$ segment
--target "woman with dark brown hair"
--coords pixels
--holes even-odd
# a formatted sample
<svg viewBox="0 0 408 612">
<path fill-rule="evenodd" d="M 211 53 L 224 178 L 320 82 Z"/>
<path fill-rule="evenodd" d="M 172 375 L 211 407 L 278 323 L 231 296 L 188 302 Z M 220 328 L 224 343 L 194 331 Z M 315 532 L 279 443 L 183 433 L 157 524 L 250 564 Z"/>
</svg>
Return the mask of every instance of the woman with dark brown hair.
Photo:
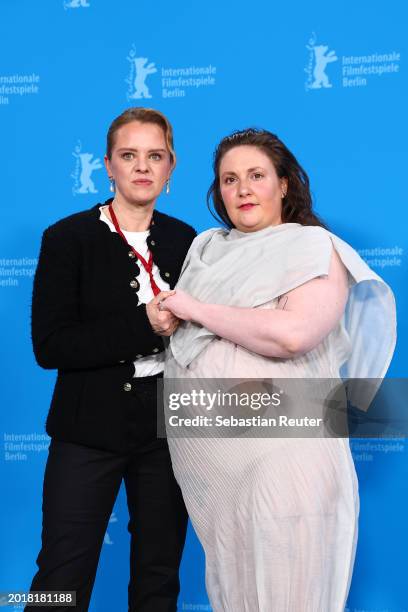
<svg viewBox="0 0 408 612">
<path fill-rule="evenodd" d="M 214 406 L 186 409 L 188 417 L 204 413 L 210 420 L 198 422 L 202 428 L 192 436 L 189 420 L 181 431 L 174 411 L 167 423 L 173 465 L 190 517 L 206 553 L 206 585 L 214 612 L 339 612 L 344 610 L 354 562 L 359 502 L 357 480 L 346 431 L 333 433 L 327 421 L 328 398 L 344 378 L 384 377 L 395 345 L 395 309 L 392 292 L 347 243 L 328 231 L 312 209 L 308 177 L 291 152 L 277 136 L 265 130 L 248 129 L 223 138 L 215 153 L 214 178 L 209 194 L 226 229 L 212 229 L 198 236 L 191 245 L 175 294 L 164 299 L 159 306 L 183 320 L 171 338 L 164 371 L 173 392 L 178 379 L 184 392 L 194 388 L 194 380 L 205 379 L 219 401 L 214 415 Z M 249 408 L 241 422 L 242 407 L 239 401 L 226 421 L 218 421 L 218 415 L 225 416 L 224 405 L 217 393 L 216 379 L 253 380 L 244 390 L 274 389 L 280 402 L 263 409 L 264 422 Z M 294 431 L 287 420 L 296 416 Z M 366 397 L 355 397 L 363 407 Z M 311 388 L 304 385 L 316 378 Z M 224 425 L 220 431 L 212 423 Z"/>
<path fill-rule="evenodd" d="M 185 223 L 155 210 L 156 201 L 163 189 L 169 192 L 170 178 L 176 162 L 171 125 L 163 114 L 153 109 L 130 108 L 114 120 L 108 131 L 105 163 L 114 197 L 87 210 L 58 221 L 44 232 L 34 286 L 32 310 L 32 336 L 35 355 L 40 367 L 59 370 L 46 428 L 51 440 L 44 482 L 42 548 L 37 560 L 38 569 L 30 591 L 76 591 L 76 610 L 85 612 L 88 608 L 104 535 L 120 485 L 124 481 L 130 518 L 128 528 L 131 536 L 129 610 L 136 612 L 176 612 L 179 587 L 178 571 L 186 533 L 187 515 L 180 491 L 173 475 L 167 441 L 157 437 L 157 384 L 164 367 L 163 336 L 169 336 L 176 328 L 179 321 L 170 313 L 159 312 L 158 303 L 170 294 L 196 231 Z M 60 610 L 71 609 L 57 599 L 41 609 Z"/>
</svg>

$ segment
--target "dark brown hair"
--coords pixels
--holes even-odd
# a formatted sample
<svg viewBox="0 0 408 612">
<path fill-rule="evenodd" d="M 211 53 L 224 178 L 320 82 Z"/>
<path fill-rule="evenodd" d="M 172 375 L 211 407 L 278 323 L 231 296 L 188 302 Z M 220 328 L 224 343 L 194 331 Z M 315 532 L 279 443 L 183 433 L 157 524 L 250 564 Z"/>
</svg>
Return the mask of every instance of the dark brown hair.
<svg viewBox="0 0 408 612">
<path fill-rule="evenodd" d="M 291 222 L 306 225 L 327 227 L 324 223 L 312 210 L 312 199 L 309 184 L 309 178 L 294 156 L 279 138 L 274 134 L 266 130 L 253 128 L 240 131 L 236 131 L 221 140 L 215 151 L 213 163 L 214 179 L 207 193 L 207 204 L 212 215 L 218 220 L 230 228 L 234 227 L 227 213 L 221 194 L 219 169 L 222 158 L 229 150 L 235 147 L 245 145 L 255 146 L 265 153 L 273 164 L 279 178 L 286 178 L 288 182 L 287 194 L 282 200 L 282 222 L 287 223 Z M 211 199 L 213 199 L 215 214 L 211 207 Z"/>
<path fill-rule="evenodd" d="M 111 159 L 116 133 L 120 127 L 134 121 L 142 123 L 151 123 L 160 126 L 163 130 L 167 146 L 169 150 L 172 165 L 174 169 L 176 162 L 176 155 L 174 150 L 173 135 L 173 129 L 168 119 L 161 112 L 154 109 L 141 107 L 132 107 L 127 109 L 120 115 L 114 119 L 109 128 L 107 134 L 106 156 Z"/>
</svg>

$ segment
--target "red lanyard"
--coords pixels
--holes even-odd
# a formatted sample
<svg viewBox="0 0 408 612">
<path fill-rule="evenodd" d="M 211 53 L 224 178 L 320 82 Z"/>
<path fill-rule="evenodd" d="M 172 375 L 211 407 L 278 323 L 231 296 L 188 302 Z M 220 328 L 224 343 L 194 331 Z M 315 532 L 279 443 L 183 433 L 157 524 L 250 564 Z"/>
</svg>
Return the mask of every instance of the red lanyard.
<svg viewBox="0 0 408 612">
<path fill-rule="evenodd" d="M 153 265 L 153 256 L 151 251 L 149 251 L 149 258 L 147 262 L 142 255 L 138 253 L 134 247 L 128 243 L 125 236 L 120 228 L 118 221 L 114 212 L 111 204 L 109 204 L 109 210 L 111 218 L 117 232 L 125 242 L 131 249 L 141 263 L 148 274 L 149 275 L 151 287 L 154 295 L 156 296 L 161 290 L 157 285 L 154 280 L 152 271 Z"/>
</svg>

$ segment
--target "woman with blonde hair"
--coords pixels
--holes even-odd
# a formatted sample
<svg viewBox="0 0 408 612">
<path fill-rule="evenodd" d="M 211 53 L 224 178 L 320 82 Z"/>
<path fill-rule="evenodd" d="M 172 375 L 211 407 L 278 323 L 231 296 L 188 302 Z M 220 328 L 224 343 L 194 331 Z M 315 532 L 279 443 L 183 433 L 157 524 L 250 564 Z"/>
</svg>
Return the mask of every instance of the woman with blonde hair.
<svg viewBox="0 0 408 612">
<path fill-rule="evenodd" d="M 31 586 L 31 591 L 76 591 L 76 610 L 85 612 L 88 608 L 104 535 L 121 482 L 125 484 L 130 518 L 128 528 L 131 536 L 129 610 L 136 612 L 176 612 L 179 587 L 178 571 L 186 533 L 187 516 L 179 488 L 174 479 L 166 439 L 157 439 L 156 414 L 156 387 L 164 368 L 163 336 L 169 336 L 177 327 L 177 318 L 158 309 L 159 301 L 171 294 L 195 231 L 185 223 L 155 210 L 156 201 L 163 189 L 169 192 L 170 178 L 176 162 L 171 125 L 163 114 L 153 109 L 130 108 L 113 121 L 108 131 L 105 163 L 114 197 L 105 202 L 57 222 L 45 231 L 34 285 L 32 312 L 32 333 L 35 356 L 41 367 L 59 370 L 46 428 L 51 440 L 44 482 L 42 546 L 37 562 L 39 568 Z M 62 604 L 43 609 L 68 609 Z"/>
</svg>

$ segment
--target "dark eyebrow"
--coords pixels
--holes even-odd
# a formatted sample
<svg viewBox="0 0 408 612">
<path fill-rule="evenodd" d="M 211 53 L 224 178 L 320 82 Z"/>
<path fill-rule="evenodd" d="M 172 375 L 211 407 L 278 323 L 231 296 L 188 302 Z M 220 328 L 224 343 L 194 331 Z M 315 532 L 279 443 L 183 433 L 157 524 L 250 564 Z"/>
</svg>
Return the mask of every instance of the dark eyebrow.
<svg viewBox="0 0 408 612">
<path fill-rule="evenodd" d="M 250 168 L 246 171 L 249 173 L 253 172 L 256 170 L 264 170 L 262 167 L 258 166 L 256 167 Z M 226 175 L 234 175 L 236 174 L 232 171 L 226 171 L 220 176 L 222 177 Z"/>
<path fill-rule="evenodd" d="M 138 150 L 134 148 L 130 147 L 124 147 L 117 149 L 118 152 L 122 151 L 126 151 L 137 152 Z M 159 148 L 155 149 L 152 149 L 148 150 L 149 153 L 154 152 L 162 152 L 167 153 L 167 150 Z"/>
</svg>

